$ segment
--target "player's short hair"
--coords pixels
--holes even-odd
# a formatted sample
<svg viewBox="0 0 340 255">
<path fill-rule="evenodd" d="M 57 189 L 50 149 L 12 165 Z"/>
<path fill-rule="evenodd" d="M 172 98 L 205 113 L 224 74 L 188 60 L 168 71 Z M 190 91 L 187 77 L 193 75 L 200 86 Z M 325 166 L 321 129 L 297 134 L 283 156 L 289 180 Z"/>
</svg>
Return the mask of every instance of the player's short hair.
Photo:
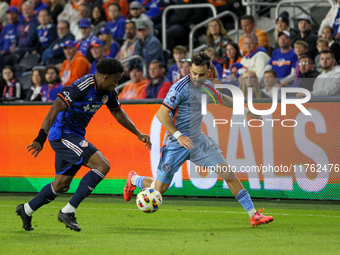
<svg viewBox="0 0 340 255">
<path fill-rule="evenodd" d="M 277 78 L 277 73 L 273 70 L 268 70 L 263 73 L 265 74 L 270 73 L 271 74 L 275 77 L 273 78 Z"/>
<path fill-rule="evenodd" d="M 122 73 L 124 72 L 124 68 L 120 61 L 114 58 L 105 58 L 101 60 L 100 60 L 96 65 L 97 72 L 101 74 L 111 75 L 113 74 Z"/>
<path fill-rule="evenodd" d="M 329 43 L 327 39 L 323 38 L 318 38 L 317 43 L 317 44 L 322 43 L 329 45 Z"/>
<path fill-rule="evenodd" d="M 197 66 L 203 66 L 201 67 L 207 66 L 208 69 L 210 67 L 210 63 L 211 59 L 210 56 L 206 55 L 208 54 L 204 52 L 197 52 L 192 55 L 190 67 L 193 63 L 194 64 Z"/>
<path fill-rule="evenodd" d="M 254 34 L 247 34 L 246 33 L 245 38 L 249 38 L 253 40 L 254 43 L 258 44 L 258 37 Z"/>
<path fill-rule="evenodd" d="M 300 45 L 304 46 L 305 49 L 308 49 L 308 45 L 305 41 L 299 40 L 298 40 L 294 43 L 294 47 L 296 45 Z"/>
<path fill-rule="evenodd" d="M 254 16 L 250 15 L 243 15 L 241 18 L 241 20 L 248 20 L 252 23 L 250 24 L 253 24 L 255 23 L 255 19 Z"/>
<path fill-rule="evenodd" d="M 331 54 L 332 58 L 334 59 L 335 58 L 334 53 L 329 49 L 324 50 L 320 51 L 320 57 L 321 55 L 322 54 Z"/>
<path fill-rule="evenodd" d="M 119 11 L 120 12 L 121 12 L 121 8 L 119 4 L 117 3 L 111 3 L 108 5 L 108 9 L 109 7 L 114 5 L 115 7 L 116 5 Z"/>
<path fill-rule="evenodd" d="M 159 68 L 163 68 L 163 64 L 158 60 L 153 60 L 150 62 L 150 66 L 152 64 L 157 64 Z"/>
<path fill-rule="evenodd" d="M 299 60 L 304 59 L 302 58 L 307 58 L 309 63 L 312 64 L 314 64 L 314 61 L 312 57 L 308 55 L 304 54 L 306 55 L 301 56 Z"/>
<path fill-rule="evenodd" d="M 216 56 L 217 56 L 217 52 L 215 48 L 211 47 L 209 47 L 204 51 L 207 53 L 211 53 L 215 55 Z"/>
<path fill-rule="evenodd" d="M 56 82 L 59 83 L 61 82 L 61 78 L 59 76 L 59 72 L 55 65 L 49 64 L 51 65 L 47 65 L 45 69 L 44 76 L 45 78 L 45 76 L 48 71 L 48 70 L 53 69 L 55 71 L 57 75 Z"/>
<path fill-rule="evenodd" d="M 179 45 L 177 45 L 173 50 L 174 55 L 176 53 L 183 54 L 187 54 L 187 50 L 185 46 Z"/>
</svg>

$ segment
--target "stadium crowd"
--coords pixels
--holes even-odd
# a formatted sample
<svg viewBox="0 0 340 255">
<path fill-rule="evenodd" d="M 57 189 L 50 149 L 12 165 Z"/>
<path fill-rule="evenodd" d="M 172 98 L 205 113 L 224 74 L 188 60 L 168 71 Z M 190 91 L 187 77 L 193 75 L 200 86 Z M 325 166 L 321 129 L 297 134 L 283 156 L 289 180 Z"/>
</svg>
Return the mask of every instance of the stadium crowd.
<svg viewBox="0 0 340 255">
<path fill-rule="evenodd" d="M 124 73 L 120 83 L 129 82 L 120 92 L 119 99 L 137 99 L 164 98 L 172 84 L 189 74 L 190 58 L 187 53 L 189 33 L 193 27 L 211 16 L 211 12 L 203 8 L 176 9 L 168 14 L 166 31 L 167 37 L 167 50 L 163 50 L 161 17 L 165 7 L 172 4 L 212 3 L 219 13 L 226 10 L 232 11 L 238 16 L 243 33 L 238 42 L 233 41 L 227 32 L 232 22 L 227 18 L 211 20 L 205 29 L 199 29 L 197 34 L 205 36 L 195 37 L 195 46 L 201 45 L 203 37 L 206 45 L 205 51 L 211 58 L 212 78 L 219 78 L 223 82 L 240 87 L 246 97 L 248 87 L 253 87 L 254 98 L 268 98 L 273 96 L 272 88 L 290 87 L 299 87 L 308 89 L 313 97 L 322 96 L 340 96 L 340 90 L 340 47 L 338 39 L 340 38 L 340 1 L 331 9 L 322 22 L 318 31 L 313 31 L 313 21 L 310 15 L 304 14 L 297 18 L 297 29 L 293 28 L 287 11 L 282 12 L 276 20 L 276 28 L 274 34 L 275 44 L 271 45 L 268 34 L 256 26 L 256 19 L 250 15 L 246 15 L 240 0 L 111 0 L 71 0 L 67 3 L 62 0 L 10 0 L 0 2 L 0 36 L 1 100 L 54 101 L 58 92 L 86 74 L 94 74 L 96 70 L 96 63 L 103 58 L 113 57 L 121 61 L 138 54 L 146 63 L 146 77 L 143 76 L 143 66 L 137 58 L 124 63 Z M 303 93 L 290 96 L 303 97 Z"/>
</svg>

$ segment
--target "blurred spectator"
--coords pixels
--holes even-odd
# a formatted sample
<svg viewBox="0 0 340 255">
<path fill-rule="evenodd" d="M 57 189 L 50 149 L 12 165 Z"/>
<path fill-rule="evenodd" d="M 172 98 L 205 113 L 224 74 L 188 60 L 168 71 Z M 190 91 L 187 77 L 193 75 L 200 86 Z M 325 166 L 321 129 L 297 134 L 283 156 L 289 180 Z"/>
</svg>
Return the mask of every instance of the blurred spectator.
<svg viewBox="0 0 340 255">
<path fill-rule="evenodd" d="M 153 60 L 150 64 L 149 69 L 149 75 L 151 79 L 150 82 L 145 89 L 142 94 L 141 98 L 154 98 L 161 99 L 165 98 L 167 93 L 172 85 L 168 79 L 164 74 L 164 69 L 161 62 L 157 60 Z"/>
<path fill-rule="evenodd" d="M 90 13 L 92 13 L 94 8 L 97 6 L 100 6 L 102 9 L 103 1 L 101 0 L 85 0 L 84 4 L 88 6 Z M 105 10 L 104 12 L 104 17 L 105 15 Z M 106 16 L 105 19 L 106 21 Z"/>
<path fill-rule="evenodd" d="M 180 63 L 180 79 L 181 79 L 190 74 L 190 71 L 191 59 L 182 59 Z"/>
<path fill-rule="evenodd" d="M 308 51 L 308 44 L 305 42 L 301 40 L 296 40 L 294 44 L 294 51 L 297 56 L 298 59 L 302 58 L 300 57 L 305 55 Z M 300 76 L 299 67 L 299 63 L 297 60 L 295 67 L 295 84 Z"/>
<path fill-rule="evenodd" d="M 277 49 L 281 47 L 279 46 L 278 41 L 278 34 L 283 31 L 287 31 L 289 32 L 291 36 L 293 41 L 294 41 L 298 34 L 298 33 L 294 28 L 290 28 L 289 25 L 289 13 L 286 11 L 285 11 L 281 13 L 276 20 L 276 27 L 274 33 L 275 43 L 275 47 L 273 48 Z"/>
<path fill-rule="evenodd" d="M 307 54 L 311 56 L 314 59 L 317 53 L 316 45 L 317 37 L 312 31 L 311 16 L 307 15 L 304 14 L 298 18 L 298 28 L 299 32 L 297 37 L 296 37 L 295 41 L 300 40 L 305 41 L 308 45 L 308 50 Z"/>
<path fill-rule="evenodd" d="M 280 90 L 281 90 L 280 86 L 277 82 L 277 73 L 273 70 L 268 70 L 264 72 L 264 83 L 265 87 L 261 90 L 270 97 L 272 98 L 273 96 L 273 87 L 277 87 L 278 91 L 278 93 L 277 98 L 280 99 Z"/>
<path fill-rule="evenodd" d="M 77 51 L 77 49 L 75 44 L 72 40 L 68 40 L 63 44 L 60 46 L 63 47 L 64 54 L 66 58 L 66 59 L 63 63 L 61 68 L 60 75 L 63 87 L 64 86 L 69 86 L 75 81 L 85 75 L 89 73 L 90 68 L 90 64 L 89 62 L 81 52 Z"/>
<path fill-rule="evenodd" d="M 18 38 L 19 36 L 18 46 L 15 48 L 10 48 L 10 51 L 15 53 L 17 54 L 22 58 L 25 54 L 30 53 L 37 48 L 38 40 L 37 32 L 38 22 L 34 15 L 34 11 L 33 6 L 29 1 L 27 1 L 22 4 L 22 14 L 24 15 L 25 19 L 21 21 L 20 21 L 18 29 Z"/>
<path fill-rule="evenodd" d="M 215 49 L 216 48 L 210 47 L 206 49 L 205 52 L 209 56 L 210 56 L 212 64 L 214 65 L 217 71 L 218 75 L 219 76 L 215 78 L 222 78 L 222 74 L 223 70 L 221 65 L 217 59 L 217 53 Z"/>
<path fill-rule="evenodd" d="M 186 58 L 187 53 L 187 49 L 183 46 L 181 45 L 179 45 L 175 47 L 173 51 L 173 57 L 176 62 L 175 64 L 170 67 L 168 78 L 171 83 L 173 84 L 179 80 L 180 78 L 180 73 L 179 71 L 181 63 L 181 60 Z"/>
<path fill-rule="evenodd" d="M 340 5 L 340 0 L 337 0 L 337 4 L 334 5 L 329 11 L 325 17 L 322 21 L 319 28 L 318 32 L 318 36 L 320 37 L 324 28 L 324 27 L 328 26 L 333 28 L 333 34 L 334 38 L 340 38 L 339 28 L 340 22 L 340 11 L 339 13 Z"/>
<path fill-rule="evenodd" d="M 244 46 L 245 54 L 240 63 L 248 69 L 254 71 L 256 74 L 256 76 L 260 76 L 268 63 L 270 58 L 269 57 L 266 52 L 266 51 L 263 47 L 259 47 L 258 43 L 258 39 L 256 35 L 252 34 L 246 34 L 244 40 L 243 44 Z"/>
<path fill-rule="evenodd" d="M 248 88 L 252 87 L 253 97 L 254 98 L 269 98 L 269 96 L 264 92 L 260 89 L 260 85 L 258 81 L 258 78 L 255 72 L 251 70 L 246 70 L 241 77 L 240 82 L 240 88 L 244 95 L 244 98 L 247 99 L 248 92 Z"/>
<path fill-rule="evenodd" d="M 142 94 L 146 87 L 150 81 L 149 79 L 143 77 L 143 75 L 142 68 L 138 65 L 135 64 L 130 67 L 130 75 L 132 82 L 128 83 L 123 89 L 120 94 L 119 93 L 118 99 L 140 99 L 142 98 Z"/>
<path fill-rule="evenodd" d="M 125 18 L 122 14 L 121 16 L 121 7 L 116 3 L 112 3 L 110 4 L 109 4 L 108 8 L 110 19 L 111 20 L 107 23 L 106 27 L 110 29 L 114 40 L 121 39 L 124 37 L 125 31 Z"/>
<path fill-rule="evenodd" d="M 19 23 L 18 19 L 19 15 L 19 11 L 17 7 L 13 6 L 12 6 L 8 8 L 7 12 L 7 16 L 9 23 L 3 29 L 1 33 L 0 40 L 0 53 L 5 56 L 11 53 L 10 49 L 12 46 L 12 52 L 15 50 L 13 50 L 16 46 L 16 39 L 18 32 Z"/>
<path fill-rule="evenodd" d="M 2 75 L 1 86 L 3 88 L 2 93 L 2 99 L 6 99 L 17 100 L 21 99 L 23 92 L 22 84 L 16 79 L 14 69 L 10 66 L 5 66 L 2 71 Z"/>
<path fill-rule="evenodd" d="M 62 44 L 68 40 L 74 41 L 74 35 L 70 33 L 70 29 L 69 24 L 67 21 L 60 21 L 57 26 L 57 30 L 58 38 L 52 42 L 50 46 L 43 52 L 42 56 L 42 60 L 45 64 L 46 65 L 50 64 L 54 64 L 56 65 L 61 63 L 66 59 L 62 48 L 61 45 Z"/>
<path fill-rule="evenodd" d="M 129 2 L 126 0 L 109 0 L 105 2 L 102 7 L 103 7 L 105 11 L 107 21 L 108 20 L 110 20 L 110 14 L 109 16 L 108 6 L 112 3 L 118 3 L 121 8 L 121 14 L 126 17 L 128 15 L 129 9 Z M 130 1 L 132 0 L 128 0 Z"/>
<path fill-rule="evenodd" d="M 104 58 L 108 58 L 109 57 L 105 54 L 104 43 L 99 39 L 95 39 L 97 40 L 92 41 L 90 45 L 89 46 L 90 51 L 94 60 L 92 64 L 91 63 L 90 74 L 95 74 L 97 70 L 96 69 L 96 65 L 98 62 L 99 61 Z"/>
<path fill-rule="evenodd" d="M 330 49 L 333 53 L 335 57 L 335 61 L 336 60 L 338 64 L 340 60 L 340 46 L 333 36 L 334 32 L 333 33 L 333 28 L 328 26 L 325 26 L 322 31 L 322 38 L 327 39 L 330 47 Z M 339 21 L 340 23 L 340 20 Z"/>
<path fill-rule="evenodd" d="M 52 22 L 52 20 L 48 10 L 44 9 L 39 12 L 38 16 L 38 20 L 40 24 L 37 28 L 37 32 L 39 41 L 39 46 L 35 51 L 34 49 L 33 53 L 39 52 L 37 53 L 42 54 L 43 51 L 48 48 L 53 41 L 57 38 L 57 31 L 56 27 Z"/>
<path fill-rule="evenodd" d="M 328 40 L 323 38 L 319 38 L 317 41 L 317 46 L 318 52 L 320 52 L 324 50 L 328 50 L 329 48 Z M 315 57 L 314 61 L 316 70 L 320 73 L 324 72 L 323 71 L 323 68 L 321 67 L 320 58 L 320 54 L 319 54 Z"/>
<path fill-rule="evenodd" d="M 0 0 L 0 27 L 2 24 L 2 27 L 6 26 L 8 24 L 8 20 L 6 12 L 7 14 L 9 6 L 9 5 L 6 1 L 2 0 L 1 2 Z"/>
<path fill-rule="evenodd" d="M 130 4 L 129 15 L 128 13 L 127 19 L 130 20 L 135 21 L 138 19 L 144 19 L 150 29 L 150 33 L 154 35 L 154 29 L 153 27 L 154 25 L 151 19 L 145 14 L 143 12 L 141 3 L 137 1 L 132 1 Z"/>
<path fill-rule="evenodd" d="M 57 68 L 56 67 L 52 65 L 48 65 L 45 70 L 45 79 L 46 83 L 42 86 L 40 94 L 41 100 L 41 101 L 46 102 L 48 102 L 55 101 L 57 97 L 57 94 L 64 88 L 59 77 Z"/>
<path fill-rule="evenodd" d="M 242 59 L 242 57 L 241 52 L 237 43 L 233 42 L 229 42 L 226 46 L 226 55 L 225 60 L 223 64 L 223 69 L 222 78 L 229 78 L 231 70 L 231 66 L 235 63 L 240 63 Z"/>
<path fill-rule="evenodd" d="M 188 8 L 186 9 L 179 9 L 175 10 L 175 12 L 170 18 L 166 32 L 167 36 L 167 48 L 172 52 L 174 47 L 177 45 L 184 45 L 188 44 L 188 40 L 190 31 L 195 25 L 208 18 L 207 11 L 203 8 Z M 176 4 L 180 5 L 206 3 L 206 0 L 177 0 Z M 161 36 L 161 30 L 160 33 Z"/>
<path fill-rule="evenodd" d="M 163 53 L 163 49 L 162 46 L 160 42 L 155 36 L 150 33 L 150 29 L 147 24 L 144 20 L 137 20 L 136 25 L 137 33 L 139 37 L 136 44 L 133 55 L 138 55 L 144 58 L 144 59 L 148 68 L 152 60 L 159 60 L 162 64 L 164 67 L 165 65 Z M 135 63 L 136 63 L 140 62 L 137 60 L 133 60 L 129 63 L 129 67 L 130 66 Z"/>
<path fill-rule="evenodd" d="M 90 14 L 89 8 L 84 4 L 82 3 L 83 1 L 76 2 L 76 0 L 71 0 L 71 2 L 67 3 L 64 7 L 64 9 L 62 13 L 58 16 L 58 21 L 62 21 L 65 20 L 69 22 L 70 26 L 70 30 L 73 35 L 74 35 L 76 40 L 78 40 L 82 38 L 82 37 L 78 24 L 81 19 L 85 18 L 89 18 Z"/>
<path fill-rule="evenodd" d="M 89 45 L 90 45 L 92 41 L 94 41 L 98 39 L 100 39 L 93 35 L 92 30 L 92 26 L 89 19 L 81 19 L 79 22 L 79 27 L 82 35 L 82 39 L 81 39 L 76 42 L 76 46 L 77 48 L 89 61 L 90 63 L 93 60 L 90 52 L 88 52 Z"/>
<path fill-rule="evenodd" d="M 246 52 L 245 46 L 244 44 L 245 40 L 245 36 L 248 34 L 253 34 L 257 36 L 258 40 L 258 45 L 262 47 L 268 52 L 269 52 L 270 45 L 269 38 L 266 32 L 256 27 L 255 23 L 255 19 L 253 16 L 249 15 L 245 15 L 241 17 L 241 26 L 244 33 L 240 38 L 239 41 L 239 46 L 243 53 L 244 55 Z"/>
<path fill-rule="evenodd" d="M 39 96 L 41 89 L 44 83 L 44 71 L 41 69 L 36 69 L 32 71 L 30 78 L 30 83 L 31 85 L 29 89 L 27 90 L 26 95 L 25 101 L 39 101 L 41 100 L 41 96 Z"/>
<path fill-rule="evenodd" d="M 57 18 L 59 14 L 63 11 L 65 4 L 66 4 L 64 0 L 48 0 L 48 1 L 50 5 L 50 13 L 54 24 L 56 25 L 58 24 L 58 20 Z"/>
<path fill-rule="evenodd" d="M 289 86 L 293 84 L 295 77 L 295 69 L 296 63 L 298 59 L 294 51 L 291 47 L 292 39 L 291 35 L 288 31 L 284 30 L 278 34 L 278 42 L 281 49 L 274 50 L 268 64 L 263 71 L 272 70 L 276 72 L 279 81 L 281 86 Z M 263 74 L 259 77 L 262 78 Z"/>
<path fill-rule="evenodd" d="M 293 85 L 294 87 L 299 86 L 297 87 L 308 89 L 306 90 L 312 91 L 313 89 L 313 85 L 315 81 L 315 78 L 319 76 L 320 74 L 319 72 L 315 70 L 313 59 L 308 55 L 305 55 L 300 57 L 299 63 L 299 67 L 301 74 L 301 76 L 297 82 Z"/>
<path fill-rule="evenodd" d="M 136 23 L 137 33 L 139 37 L 137 41 L 133 55 L 138 55 L 144 58 L 147 68 L 150 64 L 152 60 L 159 60 L 162 64 L 164 67 L 165 65 L 162 45 L 156 37 L 150 33 L 150 29 L 145 21 L 146 20 L 142 20 L 138 19 Z M 139 60 L 131 60 L 129 64 L 129 66 L 130 66 L 139 62 Z"/>
<path fill-rule="evenodd" d="M 207 30 L 207 43 L 209 47 L 214 47 L 217 53 L 217 59 L 219 63 L 223 62 L 226 56 L 226 46 L 229 42 L 233 41 L 232 40 L 229 36 L 222 23 L 221 20 L 217 19 L 209 22 Z"/>
<path fill-rule="evenodd" d="M 45 3 L 40 0 L 29 0 L 26 2 L 30 2 L 33 6 L 34 12 L 33 10 L 33 15 L 34 15 L 36 19 L 38 14 L 41 10 L 45 9 L 48 9 L 49 7 Z M 22 14 L 20 15 L 19 20 L 22 21 L 26 18 L 24 15 L 23 11 L 22 9 Z"/>
<path fill-rule="evenodd" d="M 323 68 L 323 72 L 316 79 L 313 85 L 313 89 L 311 92 L 311 97 L 326 96 L 340 96 L 340 66 L 334 66 L 334 55 L 331 50 L 325 50 L 320 52 L 320 59 L 321 67 Z M 301 98 L 305 97 L 305 93 L 297 93 L 296 97 Z"/>
<path fill-rule="evenodd" d="M 99 33 L 102 28 L 106 27 L 107 23 L 104 9 L 100 6 L 94 6 L 92 12 L 91 19 L 91 23 L 93 26 L 93 34 L 98 37 Z"/>
<path fill-rule="evenodd" d="M 104 47 L 105 53 L 110 57 L 115 58 L 120 49 L 119 44 L 115 41 L 113 39 L 111 32 L 108 28 L 104 27 L 100 30 L 99 35 L 99 39 L 103 42 L 105 46 Z"/>
</svg>

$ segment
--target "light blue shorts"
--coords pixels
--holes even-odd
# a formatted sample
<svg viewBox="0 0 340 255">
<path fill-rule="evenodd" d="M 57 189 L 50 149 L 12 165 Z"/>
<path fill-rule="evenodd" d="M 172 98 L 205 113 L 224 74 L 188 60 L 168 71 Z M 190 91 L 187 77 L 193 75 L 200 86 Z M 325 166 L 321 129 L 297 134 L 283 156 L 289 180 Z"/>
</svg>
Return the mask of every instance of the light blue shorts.
<svg viewBox="0 0 340 255">
<path fill-rule="evenodd" d="M 174 175 L 179 169 L 184 162 L 188 159 L 194 163 L 198 166 L 213 166 L 213 167 L 226 161 L 223 156 L 222 152 L 216 143 L 209 137 L 204 134 L 202 134 L 198 140 L 194 144 L 194 149 L 189 150 L 183 147 L 177 147 L 163 146 L 161 149 L 161 156 L 158 168 L 157 176 L 157 180 L 163 183 L 171 183 Z"/>
</svg>

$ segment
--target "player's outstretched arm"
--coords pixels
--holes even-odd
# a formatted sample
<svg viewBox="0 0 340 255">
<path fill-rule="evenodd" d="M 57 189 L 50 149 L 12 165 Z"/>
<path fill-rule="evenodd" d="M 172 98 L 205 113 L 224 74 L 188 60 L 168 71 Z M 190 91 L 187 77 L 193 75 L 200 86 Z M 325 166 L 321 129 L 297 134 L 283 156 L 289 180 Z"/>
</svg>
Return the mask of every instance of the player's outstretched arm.
<svg viewBox="0 0 340 255">
<path fill-rule="evenodd" d="M 45 118 L 42 124 L 41 128 L 37 137 L 31 144 L 26 147 L 27 151 L 28 152 L 32 152 L 29 154 L 33 155 L 34 158 L 37 157 L 40 152 L 43 148 L 43 146 L 47 138 L 48 133 L 55 120 L 60 112 L 66 110 L 67 108 L 66 104 L 58 97 L 57 98 L 50 109 Z"/>
<path fill-rule="evenodd" d="M 161 106 L 156 115 L 156 116 L 165 128 L 177 139 L 178 143 L 187 149 L 189 149 L 194 148 L 193 144 L 190 138 L 186 136 L 183 136 L 175 126 L 169 114 L 171 113 L 170 109 L 169 109 L 163 105 L 161 105 Z"/>
<path fill-rule="evenodd" d="M 152 143 L 151 145 L 151 140 L 149 136 L 150 135 L 143 134 L 139 131 L 122 108 L 120 108 L 116 110 L 112 110 L 111 113 L 121 125 L 131 132 L 137 136 L 140 141 L 144 142 L 147 149 L 151 149 Z"/>
</svg>

